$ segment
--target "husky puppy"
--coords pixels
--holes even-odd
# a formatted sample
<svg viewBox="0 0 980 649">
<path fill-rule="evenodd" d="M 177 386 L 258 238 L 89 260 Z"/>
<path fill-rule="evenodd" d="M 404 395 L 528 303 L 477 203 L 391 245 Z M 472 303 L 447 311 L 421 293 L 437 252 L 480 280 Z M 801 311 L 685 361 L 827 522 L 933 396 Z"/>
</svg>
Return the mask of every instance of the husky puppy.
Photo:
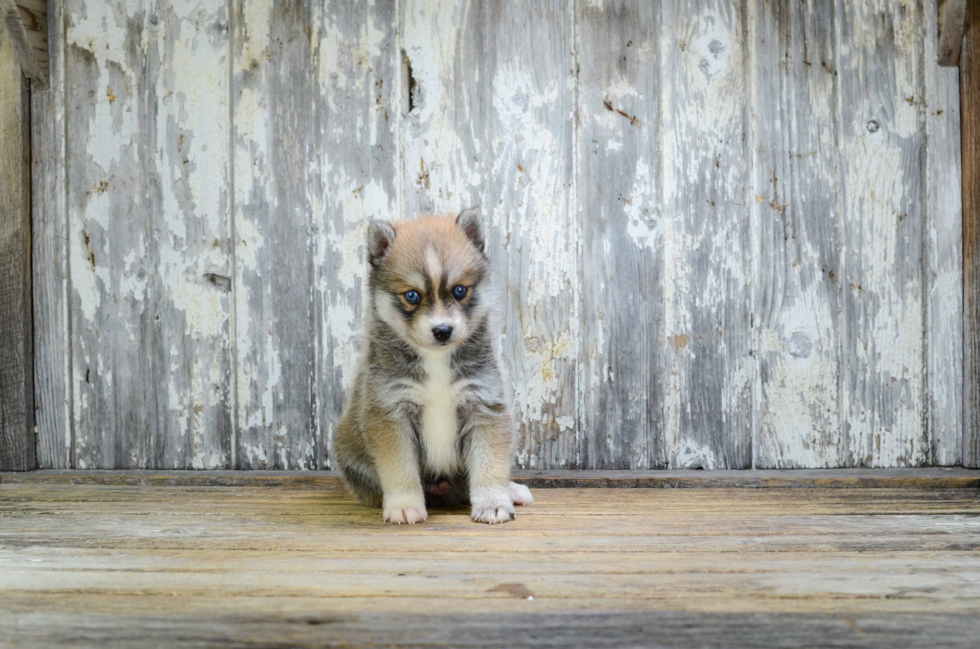
<svg viewBox="0 0 980 649">
<path fill-rule="evenodd" d="M 354 496 L 363 504 L 383 507 L 383 521 L 412 524 L 427 520 L 426 495 L 430 504 L 470 504 L 472 520 L 492 524 L 514 520 L 515 506 L 533 502 L 529 489 L 510 481 L 511 452 L 515 433 L 508 376 L 495 344 L 501 332 L 498 299 L 485 250 L 485 231 L 478 207 L 461 212 L 457 217 L 426 217 L 399 223 L 371 222 L 367 237 L 369 299 L 364 308 L 361 355 L 358 372 L 346 410 L 335 435 L 333 456 Z"/>
</svg>

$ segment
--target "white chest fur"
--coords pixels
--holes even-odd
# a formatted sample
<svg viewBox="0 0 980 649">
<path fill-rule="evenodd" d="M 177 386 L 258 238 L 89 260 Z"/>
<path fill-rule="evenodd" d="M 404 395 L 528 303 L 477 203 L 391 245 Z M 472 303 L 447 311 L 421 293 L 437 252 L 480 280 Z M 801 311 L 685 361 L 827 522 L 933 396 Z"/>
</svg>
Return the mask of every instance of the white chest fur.
<svg viewBox="0 0 980 649">
<path fill-rule="evenodd" d="M 422 408 L 421 433 L 428 468 L 439 473 L 449 473 L 456 469 L 459 463 L 456 441 L 459 424 L 457 414 L 457 400 L 452 379 L 452 373 L 449 362 L 450 353 L 435 353 L 423 356 L 423 368 L 427 377 L 419 393 L 419 404 Z"/>
</svg>

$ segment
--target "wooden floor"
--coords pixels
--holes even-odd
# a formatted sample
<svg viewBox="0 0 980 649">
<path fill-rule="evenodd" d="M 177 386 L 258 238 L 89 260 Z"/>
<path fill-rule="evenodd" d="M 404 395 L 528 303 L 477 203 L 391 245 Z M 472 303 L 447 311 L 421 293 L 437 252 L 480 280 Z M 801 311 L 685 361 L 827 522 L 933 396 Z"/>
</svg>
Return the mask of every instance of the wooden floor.
<svg viewBox="0 0 980 649">
<path fill-rule="evenodd" d="M 564 646 L 599 647 L 725 645 L 777 646 L 812 645 L 977 646 L 980 636 L 980 491 L 975 473 L 959 472 L 914 488 L 897 479 L 877 487 L 746 488 L 680 489 L 538 488 L 534 506 L 520 509 L 516 522 L 492 527 L 471 523 L 465 511 L 433 511 L 427 525 L 383 526 L 379 512 L 355 505 L 333 476 L 215 486 L 202 479 L 192 486 L 121 480 L 68 479 L 74 474 L 0 476 L 0 646 L 355 646 Z"/>
</svg>

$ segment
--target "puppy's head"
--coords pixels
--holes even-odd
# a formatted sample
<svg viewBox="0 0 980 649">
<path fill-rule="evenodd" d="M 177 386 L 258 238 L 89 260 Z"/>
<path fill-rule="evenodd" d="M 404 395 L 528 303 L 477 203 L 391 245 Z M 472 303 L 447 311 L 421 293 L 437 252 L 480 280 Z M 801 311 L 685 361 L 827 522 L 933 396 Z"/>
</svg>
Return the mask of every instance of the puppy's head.
<svg viewBox="0 0 980 649">
<path fill-rule="evenodd" d="M 487 312 L 490 296 L 489 262 L 484 252 L 485 242 L 484 226 L 478 208 L 470 208 L 456 216 L 431 216 L 394 224 L 376 220 L 369 225 L 367 247 L 370 275 L 371 298 L 377 317 L 389 325 L 404 339 L 417 348 L 437 350 L 451 348 L 466 340 Z"/>
</svg>

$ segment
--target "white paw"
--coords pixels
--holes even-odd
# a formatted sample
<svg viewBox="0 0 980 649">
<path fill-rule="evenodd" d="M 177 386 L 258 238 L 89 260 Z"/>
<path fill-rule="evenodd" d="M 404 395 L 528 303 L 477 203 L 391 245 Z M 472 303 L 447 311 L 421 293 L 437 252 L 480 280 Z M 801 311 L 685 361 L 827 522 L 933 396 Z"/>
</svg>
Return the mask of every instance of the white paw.
<svg viewBox="0 0 980 649">
<path fill-rule="evenodd" d="M 424 502 L 424 497 L 418 498 L 405 496 L 407 497 L 402 497 L 384 498 L 383 517 L 384 522 L 388 522 L 400 524 L 412 524 L 427 521 L 427 513 Z"/>
<path fill-rule="evenodd" d="M 510 482 L 509 485 L 510 498 L 514 505 L 528 505 L 533 504 L 534 499 L 529 489 L 525 486 L 514 482 Z"/>
<path fill-rule="evenodd" d="M 510 495 L 509 489 L 500 487 L 478 489 L 471 493 L 471 501 L 472 505 L 471 516 L 474 521 L 492 524 L 497 524 L 512 521 L 516 515 Z"/>
</svg>

